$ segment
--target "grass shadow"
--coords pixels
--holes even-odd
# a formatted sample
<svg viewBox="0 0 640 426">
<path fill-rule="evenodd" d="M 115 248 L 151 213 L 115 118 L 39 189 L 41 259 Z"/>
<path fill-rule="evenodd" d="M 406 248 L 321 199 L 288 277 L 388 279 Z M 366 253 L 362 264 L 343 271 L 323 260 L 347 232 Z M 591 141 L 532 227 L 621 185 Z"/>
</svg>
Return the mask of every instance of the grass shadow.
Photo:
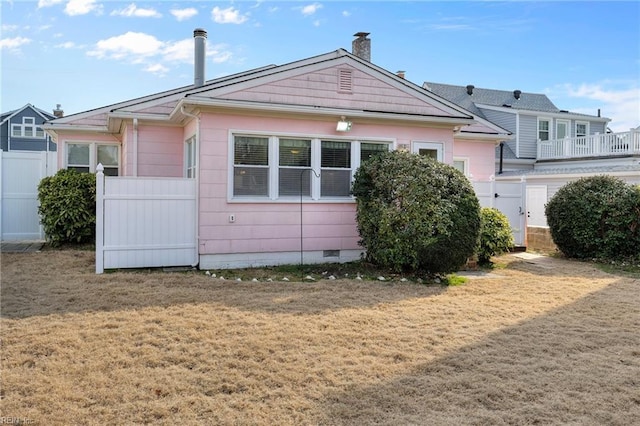
<svg viewBox="0 0 640 426">
<path fill-rule="evenodd" d="M 325 395 L 319 423 L 334 425 L 386 425 L 409 424 L 458 425 L 569 424 L 591 424 L 626 425 L 640 423 L 640 297 L 636 280 L 621 279 L 602 290 L 588 295 L 573 303 L 492 334 L 478 342 L 418 366 L 402 374 L 369 386 L 353 386 L 346 391 Z"/>
</svg>

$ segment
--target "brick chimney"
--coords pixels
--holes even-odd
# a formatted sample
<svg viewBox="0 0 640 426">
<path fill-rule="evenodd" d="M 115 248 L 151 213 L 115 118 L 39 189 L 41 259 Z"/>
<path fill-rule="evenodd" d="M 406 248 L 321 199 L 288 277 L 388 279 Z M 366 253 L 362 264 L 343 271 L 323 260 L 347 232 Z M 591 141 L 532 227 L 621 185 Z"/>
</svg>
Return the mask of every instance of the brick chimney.
<svg viewBox="0 0 640 426">
<path fill-rule="evenodd" d="M 360 58 L 369 62 L 371 61 L 371 40 L 366 37 L 371 33 L 359 32 L 353 35 L 357 37 L 352 43 L 352 54 Z"/>
<path fill-rule="evenodd" d="M 61 104 L 56 104 L 56 109 L 53 110 L 53 115 L 57 118 L 61 118 L 64 116 L 64 112 L 61 108 Z"/>
<path fill-rule="evenodd" d="M 405 71 L 401 70 L 399 71 L 398 72 L 397 70 L 396 75 L 399 77 L 403 79 L 405 79 Z"/>
</svg>

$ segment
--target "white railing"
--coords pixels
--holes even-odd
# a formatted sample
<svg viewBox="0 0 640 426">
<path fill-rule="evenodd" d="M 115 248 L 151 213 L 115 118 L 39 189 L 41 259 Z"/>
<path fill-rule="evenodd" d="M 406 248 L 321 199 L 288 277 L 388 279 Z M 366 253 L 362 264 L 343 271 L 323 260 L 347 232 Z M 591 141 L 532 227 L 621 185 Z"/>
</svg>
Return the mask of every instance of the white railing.
<svg viewBox="0 0 640 426">
<path fill-rule="evenodd" d="M 640 131 L 632 129 L 628 132 L 598 134 L 581 137 L 567 138 L 555 140 L 543 141 L 538 141 L 537 160 L 556 159 L 583 158 L 588 157 L 601 157 L 621 155 L 640 155 Z"/>
</svg>

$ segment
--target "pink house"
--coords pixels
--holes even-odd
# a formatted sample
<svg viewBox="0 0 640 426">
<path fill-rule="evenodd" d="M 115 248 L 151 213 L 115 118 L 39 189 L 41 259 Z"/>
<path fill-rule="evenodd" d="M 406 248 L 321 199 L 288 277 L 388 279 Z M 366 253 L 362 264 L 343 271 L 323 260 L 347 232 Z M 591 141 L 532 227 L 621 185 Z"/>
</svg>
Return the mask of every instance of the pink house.
<svg viewBox="0 0 640 426">
<path fill-rule="evenodd" d="M 197 262 L 202 269 L 296 263 L 301 257 L 301 232 L 304 232 L 304 254 L 306 263 L 357 260 L 362 252 L 355 222 L 355 201 L 350 194 L 350 184 L 360 163 L 379 151 L 401 149 L 431 156 L 459 168 L 473 181 L 488 181 L 493 177 L 495 145 L 510 137 L 508 132 L 407 80 L 402 73 L 391 73 L 371 63 L 368 33 L 356 33 L 352 54 L 342 49 L 278 66 L 272 65 L 208 81 L 204 79 L 206 31 L 194 30 L 195 57 L 195 84 L 52 120 L 45 128 L 58 144 L 58 166 L 92 173 L 101 162 L 107 175 L 135 177 L 181 177 L 195 180 L 197 197 Z"/>
</svg>

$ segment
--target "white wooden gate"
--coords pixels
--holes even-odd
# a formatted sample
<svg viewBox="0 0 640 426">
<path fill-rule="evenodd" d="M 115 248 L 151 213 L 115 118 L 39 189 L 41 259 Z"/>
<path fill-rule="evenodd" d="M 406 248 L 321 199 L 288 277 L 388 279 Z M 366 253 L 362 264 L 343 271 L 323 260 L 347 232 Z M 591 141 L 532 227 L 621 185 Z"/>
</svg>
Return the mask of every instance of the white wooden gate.
<svg viewBox="0 0 640 426">
<path fill-rule="evenodd" d="M 0 151 L 0 231 L 2 240 L 43 240 L 45 236 L 38 212 L 38 196 L 37 187 L 42 178 L 55 174 L 57 167 L 56 152 L 6 152 Z"/>
<path fill-rule="evenodd" d="M 96 184 L 96 273 L 102 273 L 105 269 L 151 267 L 162 267 L 196 265 L 198 261 L 196 204 L 196 183 L 195 179 L 175 178 L 105 177 L 99 165 Z"/>
<path fill-rule="evenodd" d="M 473 182 L 474 189 L 482 207 L 492 207 L 501 211 L 509 220 L 514 238 L 514 242 L 516 246 L 526 246 L 526 182 L 498 182 L 492 180 L 481 182 Z"/>
<path fill-rule="evenodd" d="M 549 227 L 546 220 L 545 207 L 547 203 L 547 185 L 528 185 L 526 190 L 527 208 L 527 216 L 528 220 L 527 226 L 534 227 Z"/>
</svg>

